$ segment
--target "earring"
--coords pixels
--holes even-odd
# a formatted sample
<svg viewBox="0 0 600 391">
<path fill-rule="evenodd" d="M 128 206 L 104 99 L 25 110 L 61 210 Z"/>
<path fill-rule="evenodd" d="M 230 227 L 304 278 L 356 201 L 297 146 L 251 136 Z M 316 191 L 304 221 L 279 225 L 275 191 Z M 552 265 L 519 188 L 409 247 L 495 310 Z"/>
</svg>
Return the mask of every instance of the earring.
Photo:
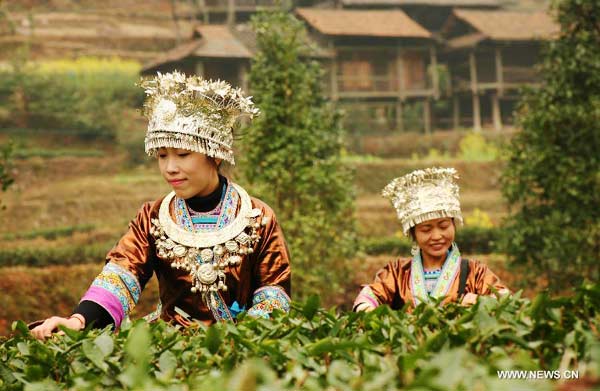
<svg viewBox="0 0 600 391">
<path fill-rule="evenodd" d="M 416 243 L 413 243 L 412 247 L 411 248 L 411 254 L 414 258 L 415 257 L 419 254 L 420 249 Z"/>
</svg>

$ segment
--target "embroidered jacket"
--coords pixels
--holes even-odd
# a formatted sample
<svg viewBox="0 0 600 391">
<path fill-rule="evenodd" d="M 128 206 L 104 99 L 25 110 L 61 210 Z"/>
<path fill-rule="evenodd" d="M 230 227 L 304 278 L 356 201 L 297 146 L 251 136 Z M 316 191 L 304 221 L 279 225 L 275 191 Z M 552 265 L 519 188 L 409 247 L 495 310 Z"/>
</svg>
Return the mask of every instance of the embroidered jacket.
<svg viewBox="0 0 600 391">
<path fill-rule="evenodd" d="M 228 264 L 218 271 L 225 273 L 224 286 L 218 291 L 210 292 L 217 299 L 210 308 L 200 293 L 192 291 L 193 278 L 189 270 L 172 266 L 173 259 L 167 259 L 162 252 L 157 250 L 156 224 L 163 199 L 146 203 L 140 208 L 135 219 L 130 222 L 128 231 L 108 254 L 104 268 L 82 299 L 95 302 L 108 310 L 117 328 L 135 306 L 144 287 L 154 273 L 158 277 L 160 300 L 159 317 L 167 321 L 174 320 L 184 325 L 188 324 L 175 311 L 176 306 L 193 317 L 208 324 L 218 320 L 234 318 L 238 311 L 246 309 L 250 315 L 268 317 L 274 308 L 289 311 L 291 280 L 289 252 L 281 229 L 271 208 L 259 199 L 248 197 L 254 213 L 260 213 L 263 224 L 254 224 L 254 231 L 258 236 L 251 253 L 239 254 L 236 264 Z M 175 201 L 171 201 L 169 207 L 171 218 L 176 222 Z M 242 207 L 241 200 L 238 204 L 238 213 Z"/>
<path fill-rule="evenodd" d="M 394 309 L 401 309 L 405 303 L 409 303 L 409 310 L 415 307 L 415 300 L 412 275 L 414 269 L 412 258 L 400 258 L 391 262 L 377 272 L 373 283 L 364 286 L 354 302 L 354 309 L 358 308 L 362 303 L 369 307 L 376 307 L 383 304 L 387 304 Z M 508 289 L 492 271 L 484 264 L 476 260 L 469 259 L 469 272 L 466 282 L 465 293 L 472 293 L 478 295 L 492 295 L 492 287 L 502 293 L 509 293 Z M 442 304 L 458 301 L 459 279 L 459 273 L 452 273 Z"/>
</svg>

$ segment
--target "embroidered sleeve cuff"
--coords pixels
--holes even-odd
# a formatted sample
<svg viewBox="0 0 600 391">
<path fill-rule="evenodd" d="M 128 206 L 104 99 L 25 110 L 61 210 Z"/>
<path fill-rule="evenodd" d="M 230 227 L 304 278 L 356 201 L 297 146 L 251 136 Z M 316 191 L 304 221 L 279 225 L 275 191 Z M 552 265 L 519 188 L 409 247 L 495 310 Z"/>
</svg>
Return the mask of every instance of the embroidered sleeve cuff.
<svg viewBox="0 0 600 391">
<path fill-rule="evenodd" d="M 84 296 L 81 301 L 87 300 L 96 303 L 106 310 L 113 319 L 115 327 L 119 327 L 124 318 L 128 315 L 137 303 L 142 289 L 136 276 L 128 270 L 117 264 L 113 263 L 107 263 L 100 274 L 96 278 Z"/>
<path fill-rule="evenodd" d="M 269 318 L 271 312 L 276 309 L 289 313 L 291 300 L 283 288 L 274 285 L 272 286 L 268 286 L 262 287 L 255 291 L 253 297 L 252 306 L 248 311 L 248 316 Z"/>
</svg>

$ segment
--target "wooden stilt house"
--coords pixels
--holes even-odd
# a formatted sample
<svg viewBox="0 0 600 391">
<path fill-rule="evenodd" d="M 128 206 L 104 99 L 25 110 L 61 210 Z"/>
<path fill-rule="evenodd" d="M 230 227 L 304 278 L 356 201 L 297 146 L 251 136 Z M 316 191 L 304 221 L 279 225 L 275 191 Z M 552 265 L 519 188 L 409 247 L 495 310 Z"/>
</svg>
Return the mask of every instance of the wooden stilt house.
<svg viewBox="0 0 600 391">
<path fill-rule="evenodd" d="M 535 65 L 539 60 L 540 52 L 544 42 L 558 32 L 558 27 L 547 13 L 539 12 L 534 13 L 499 11 L 480 11 L 456 9 L 446 23 L 442 31 L 446 41 L 446 49 L 442 55 L 443 61 L 447 64 L 451 77 L 452 115 L 454 128 L 469 127 L 479 130 L 483 127 L 492 127 L 499 130 L 506 124 L 512 122 L 514 107 L 521 87 L 527 85 L 536 85 L 539 81 Z"/>
<path fill-rule="evenodd" d="M 431 71 L 437 67 L 437 48 L 429 32 L 401 11 L 324 9 L 310 8 L 298 8 L 295 13 L 307 23 L 311 38 L 331 52 L 333 56 L 328 67 L 326 84 L 332 100 L 339 102 L 339 106 L 346 109 L 346 127 L 356 132 L 371 132 L 410 129 L 430 131 L 432 126 L 431 111 L 431 101 L 437 98 L 439 92 L 436 72 Z"/>
</svg>

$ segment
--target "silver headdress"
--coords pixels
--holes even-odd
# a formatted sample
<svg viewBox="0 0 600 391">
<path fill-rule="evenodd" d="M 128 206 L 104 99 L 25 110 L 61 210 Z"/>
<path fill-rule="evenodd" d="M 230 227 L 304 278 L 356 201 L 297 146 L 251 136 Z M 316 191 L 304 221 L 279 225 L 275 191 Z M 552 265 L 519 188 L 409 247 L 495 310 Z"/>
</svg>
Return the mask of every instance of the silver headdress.
<svg viewBox="0 0 600 391">
<path fill-rule="evenodd" d="M 187 76 L 176 71 L 164 74 L 159 73 L 151 79 L 142 80 L 140 84 L 144 89 L 147 96 L 144 105 L 144 113 L 149 122 L 145 140 L 145 152 L 153 157 L 159 148 L 164 147 L 180 148 L 202 153 L 235 164 L 233 152 L 233 130 L 242 115 L 246 115 L 251 118 L 260 112 L 255 107 L 250 97 L 244 97 L 241 89 L 233 88 L 225 81 L 208 81 L 198 76 Z"/>
<path fill-rule="evenodd" d="M 391 200 L 402 226 L 403 233 L 408 236 L 410 228 L 425 221 L 445 217 L 450 217 L 460 224 L 463 222 L 459 199 L 459 188 L 455 181 L 458 177 L 456 170 L 452 168 L 428 168 L 423 170 L 417 170 L 391 181 L 383 190 L 382 195 Z"/>
</svg>

